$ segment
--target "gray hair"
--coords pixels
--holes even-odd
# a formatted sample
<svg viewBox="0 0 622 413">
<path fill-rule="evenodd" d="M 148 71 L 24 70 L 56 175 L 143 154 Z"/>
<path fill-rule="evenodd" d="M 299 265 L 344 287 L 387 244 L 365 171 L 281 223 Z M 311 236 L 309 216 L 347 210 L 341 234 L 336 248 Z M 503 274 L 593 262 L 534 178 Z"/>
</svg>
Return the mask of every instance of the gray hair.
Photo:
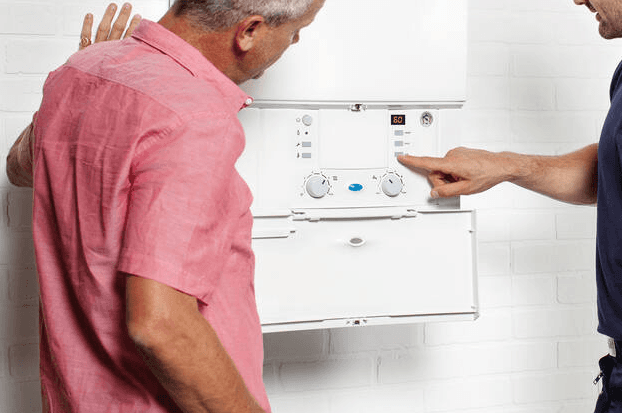
<svg viewBox="0 0 622 413">
<path fill-rule="evenodd" d="M 299 18 L 308 11 L 314 0 L 175 0 L 174 11 L 177 16 L 186 16 L 201 27 L 210 31 L 214 31 L 230 27 L 250 16 L 257 15 L 264 17 L 267 24 L 274 27 Z"/>
</svg>

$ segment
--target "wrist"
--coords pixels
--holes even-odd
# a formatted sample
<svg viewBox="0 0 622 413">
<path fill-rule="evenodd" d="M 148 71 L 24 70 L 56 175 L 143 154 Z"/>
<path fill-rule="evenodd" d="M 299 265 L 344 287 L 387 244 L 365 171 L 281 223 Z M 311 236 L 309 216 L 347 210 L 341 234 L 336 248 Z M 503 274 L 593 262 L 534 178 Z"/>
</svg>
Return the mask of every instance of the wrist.
<svg viewBox="0 0 622 413">
<path fill-rule="evenodd" d="M 534 157 L 510 152 L 499 152 L 500 161 L 499 163 L 503 168 L 502 177 L 504 181 L 515 183 L 525 180 L 532 174 L 535 167 L 535 161 Z"/>
</svg>

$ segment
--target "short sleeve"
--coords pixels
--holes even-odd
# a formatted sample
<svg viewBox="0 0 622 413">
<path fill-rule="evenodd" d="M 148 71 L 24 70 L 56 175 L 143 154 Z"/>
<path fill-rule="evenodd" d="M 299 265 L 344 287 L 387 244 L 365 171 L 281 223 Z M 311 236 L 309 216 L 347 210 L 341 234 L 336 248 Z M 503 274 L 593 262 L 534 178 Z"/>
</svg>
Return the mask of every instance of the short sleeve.
<svg viewBox="0 0 622 413">
<path fill-rule="evenodd" d="M 231 245 L 231 228 L 238 209 L 232 188 L 236 161 L 243 147 L 243 138 L 231 119 L 197 119 L 185 122 L 163 136 L 152 137 L 147 146 L 137 157 L 130 175 L 131 186 L 122 247 L 118 270 L 165 284 L 209 304 L 209 299 L 218 283 Z"/>
</svg>

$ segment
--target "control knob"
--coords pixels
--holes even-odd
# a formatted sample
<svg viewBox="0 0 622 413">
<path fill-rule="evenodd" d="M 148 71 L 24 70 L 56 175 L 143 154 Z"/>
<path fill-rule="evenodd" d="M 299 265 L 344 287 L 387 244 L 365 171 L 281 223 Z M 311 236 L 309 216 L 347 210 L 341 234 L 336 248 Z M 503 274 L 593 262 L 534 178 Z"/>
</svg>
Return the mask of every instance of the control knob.
<svg viewBox="0 0 622 413">
<path fill-rule="evenodd" d="M 400 176 L 394 173 L 389 173 L 383 177 L 381 182 L 381 186 L 382 190 L 386 195 L 390 197 L 394 197 L 398 196 L 401 192 L 404 186 L 403 182 Z"/>
<path fill-rule="evenodd" d="M 328 193 L 330 189 L 330 185 L 328 179 L 324 176 L 319 174 L 315 174 L 308 178 L 305 185 L 306 190 L 309 195 L 314 198 L 322 198 Z"/>
</svg>

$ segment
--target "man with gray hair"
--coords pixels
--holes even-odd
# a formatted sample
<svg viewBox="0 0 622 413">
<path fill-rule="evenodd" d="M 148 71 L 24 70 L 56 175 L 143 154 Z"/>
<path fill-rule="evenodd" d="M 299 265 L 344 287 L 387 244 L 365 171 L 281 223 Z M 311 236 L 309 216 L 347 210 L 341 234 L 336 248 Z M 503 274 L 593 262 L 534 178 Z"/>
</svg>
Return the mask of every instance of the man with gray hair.
<svg viewBox="0 0 622 413">
<path fill-rule="evenodd" d="M 233 166 L 244 148 L 244 134 L 236 113 L 253 101 L 236 85 L 261 75 L 292 44 L 299 40 L 299 30 L 311 23 L 325 0 L 178 0 L 158 23 L 143 20 L 127 39 L 90 45 L 90 36 L 81 40 L 82 49 L 46 79 L 41 107 L 11 151 L 7 163 L 11 181 L 34 189 L 33 234 L 40 287 L 41 376 L 45 412 L 223 412 L 270 412 L 262 377 L 263 354 L 261 329 L 254 296 L 254 259 L 251 247 L 251 193 Z"/>
</svg>

